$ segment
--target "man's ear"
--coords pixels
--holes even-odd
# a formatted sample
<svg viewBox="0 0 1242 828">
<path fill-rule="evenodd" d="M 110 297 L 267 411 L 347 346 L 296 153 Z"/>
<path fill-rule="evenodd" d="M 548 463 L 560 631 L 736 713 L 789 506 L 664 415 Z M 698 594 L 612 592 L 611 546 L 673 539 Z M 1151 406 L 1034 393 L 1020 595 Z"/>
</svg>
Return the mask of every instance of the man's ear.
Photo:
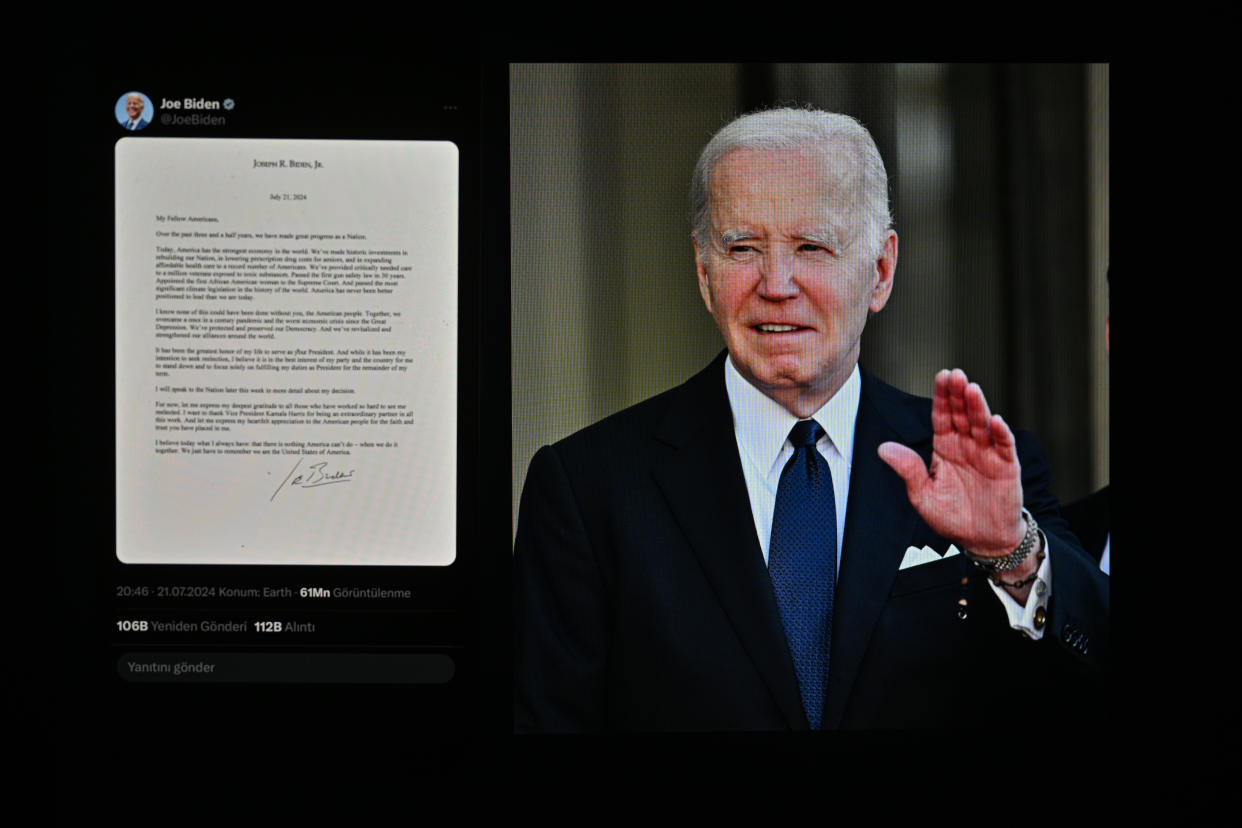
<svg viewBox="0 0 1242 828">
<path fill-rule="evenodd" d="M 695 234 L 692 232 L 692 241 L 694 246 L 696 269 L 700 293 L 709 313 L 713 312 L 711 298 L 709 278 L 704 260 L 704 253 Z"/>
<path fill-rule="evenodd" d="M 898 249 L 898 237 L 894 230 L 888 230 L 880 255 L 875 264 L 874 280 L 869 305 L 869 310 L 874 313 L 880 311 L 886 304 L 891 294 L 897 261 Z"/>
</svg>

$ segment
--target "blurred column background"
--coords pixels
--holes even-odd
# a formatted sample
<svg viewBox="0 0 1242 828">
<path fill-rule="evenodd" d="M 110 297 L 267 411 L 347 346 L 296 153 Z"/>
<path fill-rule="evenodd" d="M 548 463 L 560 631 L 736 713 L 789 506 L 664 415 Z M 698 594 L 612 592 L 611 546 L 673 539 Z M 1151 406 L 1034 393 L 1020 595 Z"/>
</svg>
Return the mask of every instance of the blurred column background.
<svg viewBox="0 0 1242 828">
<path fill-rule="evenodd" d="M 1038 435 L 1053 464 L 1053 490 L 1064 504 L 1108 483 L 1108 372 L 1103 343 L 1108 255 L 1108 67 L 1102 65 L 592 64 L 584 65 L 514 65 L 510 73 L 513 510 L 534 451 L 616 411 L 684 381 L 724 347 L 696 288 L 687 191 L 700 149 L 717 129 L 737 115 L 760 107 L 807 104 L 852 115 L 872 132 L 886 164 L 900 250 L 893 297 L 864 333 L 861 363 L 884 380 L 912 393 L 930 396 L 934 374 L 941 367 L 960 367 L 984 388 L 993 410 Z"/>
</svg>

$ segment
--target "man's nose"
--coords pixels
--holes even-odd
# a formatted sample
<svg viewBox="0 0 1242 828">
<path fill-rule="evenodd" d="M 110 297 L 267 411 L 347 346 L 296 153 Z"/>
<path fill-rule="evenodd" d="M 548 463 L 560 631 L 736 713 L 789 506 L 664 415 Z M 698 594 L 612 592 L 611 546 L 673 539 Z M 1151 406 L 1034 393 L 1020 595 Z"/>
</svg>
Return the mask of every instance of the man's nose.
<svg viewBox="0 0 1242 828">
<path fill-rule="evenodd" d="M 794 259 L 792 255 L 783 251 L 771 250 L 766 253 L 761 261 L 759 292 L 764 298 L 776 300 L 790 298 L 798 294 L 799 288 L 794 279 Z"/>
</svg>

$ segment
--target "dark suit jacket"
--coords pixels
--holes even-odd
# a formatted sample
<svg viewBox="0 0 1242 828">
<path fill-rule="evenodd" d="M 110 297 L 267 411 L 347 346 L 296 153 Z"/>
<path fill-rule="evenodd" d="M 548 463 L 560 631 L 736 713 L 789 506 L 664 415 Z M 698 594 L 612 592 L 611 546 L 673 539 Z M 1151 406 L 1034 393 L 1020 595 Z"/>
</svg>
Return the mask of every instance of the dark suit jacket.
<svg viewBox="0 0 1242 828">
<path fill-rule="evenodd" d="M 1097 492 L 1064 508 L 1063 515 L 1085 550 L 1098 561 L 1102 558 L 1104 547 L 1110 531 L 1110 488 L 1106 486 Z"/>
<path fill-rule="evenodd" d="M 515 551 L 515 730 L 522 731 L 632 730 L 807 730 L 796 678 L 751 513 L 723 377 L 723 355 L 683 385 L 617 414 L 535 454 L 522 495 Z M 879 443 L 895 439 L 931 457 L 930 401 L 904 394 L 864 372 L 837 593 L 824 728 L 933 726 L 995 723 L 1003 710 L 1022 709 L 1024 723 L 1075 713 L 1088 720 L 1108 648 L 1107 580 L 1070 535 L 1047 488 L 1049 469 L 1034 438 L 1018 434 L 1025 502 L 1047 533 L 1052 558 L 1053 599 L 1043 640 L 1035 643 L 1009 628 L 1001 603 L 963 554 L 898 572 L 908 546 L 946 551 L 948 543 L 929 529 L 909 503 L 902 480 L 876 456 Z"/>
</svg>

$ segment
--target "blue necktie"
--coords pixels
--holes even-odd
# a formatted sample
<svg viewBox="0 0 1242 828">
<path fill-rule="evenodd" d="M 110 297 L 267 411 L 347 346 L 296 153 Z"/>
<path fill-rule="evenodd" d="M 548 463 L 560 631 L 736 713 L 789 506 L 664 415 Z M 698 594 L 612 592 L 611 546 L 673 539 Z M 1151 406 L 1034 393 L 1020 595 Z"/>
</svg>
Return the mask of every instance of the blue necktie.
<svg viewBox="0 0 1242 828">
<path fill-rule="evenodd" d="M 829 661 L 836 564 L 836 514 L 834 490 L 828 464 L 814 446 L 824 430 L 811 419 L 795 423 L 788 438 L 796 451 L 782 471 L 777 492 L 769 551 L 769 571 L 798 680 L 804 708 L 812 730 L 820 730 Z"/>
</svg>

